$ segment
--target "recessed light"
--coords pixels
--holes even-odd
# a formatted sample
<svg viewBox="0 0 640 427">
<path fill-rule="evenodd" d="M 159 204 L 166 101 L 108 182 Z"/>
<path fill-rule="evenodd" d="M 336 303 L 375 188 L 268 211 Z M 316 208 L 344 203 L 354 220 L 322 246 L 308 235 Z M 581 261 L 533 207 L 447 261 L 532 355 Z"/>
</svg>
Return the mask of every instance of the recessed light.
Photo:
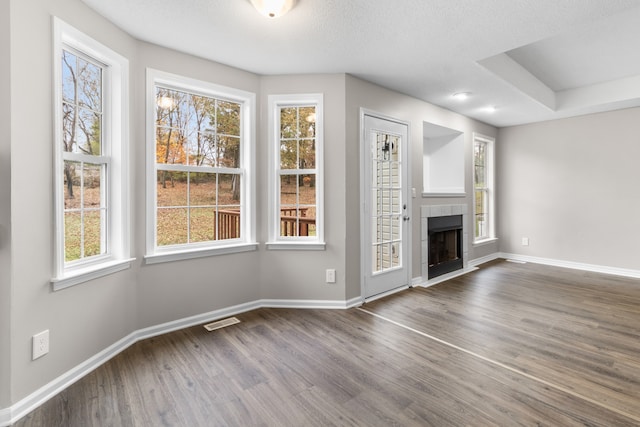
<svg viewBox="0 0 640 427">
<path fill-rule="evenodd" d="M 489 113 L 495 113 L 497 111 L 497 107 L 495 106 L 488 106 L 483 110 Z"/>
<path fill-rule="evenodd" d="M 464 100 L 468 99 L 471 94 L 470 92 L 459 92 L 453 94 L 453 98 L 457 99 L 458 100 Z"/>
</svg>

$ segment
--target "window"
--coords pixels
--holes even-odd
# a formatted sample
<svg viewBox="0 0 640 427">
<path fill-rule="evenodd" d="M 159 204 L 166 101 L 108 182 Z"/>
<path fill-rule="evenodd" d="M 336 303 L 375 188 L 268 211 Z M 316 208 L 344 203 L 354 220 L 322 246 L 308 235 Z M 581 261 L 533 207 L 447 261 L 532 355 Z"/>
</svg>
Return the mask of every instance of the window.
<svg viewBox="0 0 640 427">
<path fill-rule="evenodd" d="M 55 18 L 54 23 L 55 135 L 55 212 L 56 234 L 55 267 L 53 283 L 55 290 L 63 288 L 129 267 L 127 191 L 128 180 L 127 151 L 127 92 L 128 62 L 124 58 L 59 20 Z"/>
<path fill-rule="evenodd" d="M 271 160 L 270 211 L 270 237 L 268 247 L 272 249 L 324 249 L 323 218 L 323 179 L 322 175 L 323 147 L 323 97 L 320 93 L 308 95 L 273 95 L 269 97 L 270 156 Z"/>
<path fill-rule="evenodd" d="M 495 239 L 494 222 L 494 159 L 493 155 L 494 149 L 494 139 L 476 134 L 474 134 L 474 240 L 477 243 Z"/>
<path fill-rule="evenodd" d="M 154 262 L 255 249 L 254 222 L 252 210 L 253 190 L 252 140 L 254 95 L 244 92 L 149 69 L 148 77 L 149 85 L 149 154 L 148 201 L 149 221 L 147 262 Z"/>
</svg>

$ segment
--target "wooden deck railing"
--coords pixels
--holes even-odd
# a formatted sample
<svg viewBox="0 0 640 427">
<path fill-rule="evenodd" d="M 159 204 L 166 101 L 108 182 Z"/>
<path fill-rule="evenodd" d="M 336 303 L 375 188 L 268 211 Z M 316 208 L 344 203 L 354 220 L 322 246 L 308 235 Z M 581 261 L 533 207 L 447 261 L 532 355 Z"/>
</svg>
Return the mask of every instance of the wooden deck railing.
<svg viewBox="0 0 640 427">
<path fill-rule="evenodd" d="M 306 217 L 302 217 L 288 216 L 282 215 L 280 219 L 281 224 L 280 231 L 282 236 L 309 236 L 309 225 L 315 225 L 315 218 Z M 297 229 L 295 228 L 297 223 Z"/>
<path fill-rule="evenodd" d="M 280 235 L 285 237 L 290 236 L 309 236 L 309 225 L 315 225 L 315 218 L 306 217 L 308 208 L 304 207 L 298 208 L 292 207 L 290 208 L 281 208 L 280 227 Z M 299 218 L 295 215 L 299 212 Z"/>
<path fill-rule="evenodd" d="M 307 212 L 309 208 L 303 207 L 299 208 L 293 207 L 284 207 L 286 208 L 281 208 L 281 215 L 286 216 L 295 217 L 296 215 L 296 211 L 299 210 L 301 218 L 302 217 L 306 217 Z"/>
<path fill-rule="evenodd" d="M 240 237 L 240 212 L 237 210 L 217 210 L 218 234 L 218 240 L 231 239 Z"/>
<path fill-rule="evenodd" d="M 308 208 L 281 208 L 280 229 L 281 236 L 309 236 L 309 227 L 315 225 L 315 218 L 308 217 L 306 216 Z M 237 210 L 217 210 L 218 234 L 218 240 L 231 239 L 240 237 L 240 212 Z M 301 216 L 296 216 L 297 210 Z"/>
</svg>

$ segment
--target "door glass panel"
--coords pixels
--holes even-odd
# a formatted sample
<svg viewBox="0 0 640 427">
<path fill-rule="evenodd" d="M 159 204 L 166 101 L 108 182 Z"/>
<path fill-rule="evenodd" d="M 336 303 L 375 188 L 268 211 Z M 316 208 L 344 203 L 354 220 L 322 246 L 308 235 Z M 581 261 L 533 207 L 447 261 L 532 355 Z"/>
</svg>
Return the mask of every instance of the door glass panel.
<svg viewBox="0 0 640 427">
<path fill-rule="evenodd" d="M 396 269 L 402 268 L 400 249 L 402 245 L 402 209 L 403 205 L 401 179 L 401 148 L 399 136 L 373 130 L 371 134 L 371 169 L 372 173 L 371 182 L 372 186 L 371 197 L 371 220 L 372 228 L 371 232 L 372 252 L 372 274 L 380 273 Z"/>
</svg>

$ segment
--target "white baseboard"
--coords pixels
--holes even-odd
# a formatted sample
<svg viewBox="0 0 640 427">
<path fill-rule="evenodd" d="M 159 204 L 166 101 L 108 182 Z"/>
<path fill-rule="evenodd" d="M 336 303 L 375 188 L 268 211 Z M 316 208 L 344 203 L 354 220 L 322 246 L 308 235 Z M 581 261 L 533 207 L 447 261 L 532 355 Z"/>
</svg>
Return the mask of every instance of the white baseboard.
<svg viewBox="0 0 640 427">
<path fill-rule="evenodd" d="M 640 270 L 627 269 L 607 266 L 590 264 L 561 260 L 507 253 L 500 253 L 498 258 L 510 259 L 518 261 L 529 262 L 533 263 L 567 268 L 599 273 L 608 274 L 632 278 L 640 278 Z"/>
<path fill-rule="evenodd" d="M 136 333 L 134 332 L 116 342 L 84 362 L 78 365 L 39 389 L 32 393 L 9 408 L 9 423 L 0 425 L 10 425 L 29 413 L 69 386 L 74 383 L 106 362 L 133 344 L 137 341 Z"/>
<path fill-rule="evenodd" d="M 360 296 L 359 296 L 357 297 L 356 297 L 346 301 L 346 308 L 352 308 L 360 306 L 364 303 L 364 299 Z"/>
<path fill-rule="evenodd" d="M 261 307 L 268 308 L 284 308 L 307 309 L 345 309 L 357 306 L 361 299 L 359 297 L 348 301 L 330 300 L 285 300 L 268 299 L 260 300 Z"/>
<path fill-rule="evenodd" d="M 203 324 L 249 311 L 263 307 L 260 300 L 252 302 L 245 303 L 185 318 L 142 329 L 136 331 L 136 341 L 138 341 L 193 326 Z"/>
<path fill-rule="evenodd" d="M 426 282 L 420 277 L 412 278 L 412 286 L 419 286 L 428 287 L 459 275 L 465 274 L 476 269 L 477 266 L 498 259 L 507 259 L 522 262 L 526 262 L 573 269 L 632 278 L 640 278 L 640 270 L 627 269 L 607 266 L 583 263 L 517 254 L 509 253 L 497 252 L 489 255 L 471 260 L 468 263 L 469 271 L 463 270 L 456 271 L 454 275 L 444 275 L 437 278 Z"/>
<path fill-rule="evenodd" d="M 2 408 L 4 409 L 0 409 L 0 426 L 7 426 L 11 425 L 12 421 L 11 420 L 11 408 Z"/>
<path fill-rule="evenodd" d="M 476 267 L 479 265 L 501 258 L 501 254 L 499 253 L 494 253 L 489 255 L 471 260 L 469 260 L 468 265 L 471 267 Z"/>
<path fill-rule="evenodd" d="M 502 259 L 546 265 L 560 267 L 605 274 L 634 278 L 640 278 L 640 270 L 627 269 L 607 266 L 547 258 L 510 253 L 498 252 L 484 257 L 479 258 L 469 261 L 469 266 L 476 266 L 497 259 Z"/>
<path fill-rule="evenodd" d="M 210 322 L 260 308 L 340 309 L 347 309 L 361 305 L 365 300 L 361 297 L 356 297 L 346 301 L 332 300 L 289 300 L 263 299 L 201 314 L 137 330 L 133 332 L 29 395 L 8 408 L 0 408 L 0 427 L 9 426 L 60 392 L 132 345 L 141 340 L 189 327 Z M 478 265 L 500 258 L 513 260 L 621 276 L 640 279 L 640 271 L 537 257 L 506 253 L 496 253 L 469 261 L 467 268 L 425 282 L 421 277 L 413 278 L 410 285 L 427 287 L 476 270 Z M 405 286 L 390 292 L 392 293 L 409 288 Z M 387 292 L 376 297 L 387 296 Z"/>
<path fill-rule="evenodd" d="M 10 426 L 63 390 L 99 367 L 138 341 L 189 327 L 207 323 L 260 308 L 290 308 L 313 309 L 346 309 L 361 305 L 363 300 L 360 296 L 346 301 L 314 300 L 285 300 L 265 299 L 237 305 L 141 329 L 133 332 L 65 373 L 19 401 L 10 407 L 0 409 L 0 427 Z"/>
</svg>

